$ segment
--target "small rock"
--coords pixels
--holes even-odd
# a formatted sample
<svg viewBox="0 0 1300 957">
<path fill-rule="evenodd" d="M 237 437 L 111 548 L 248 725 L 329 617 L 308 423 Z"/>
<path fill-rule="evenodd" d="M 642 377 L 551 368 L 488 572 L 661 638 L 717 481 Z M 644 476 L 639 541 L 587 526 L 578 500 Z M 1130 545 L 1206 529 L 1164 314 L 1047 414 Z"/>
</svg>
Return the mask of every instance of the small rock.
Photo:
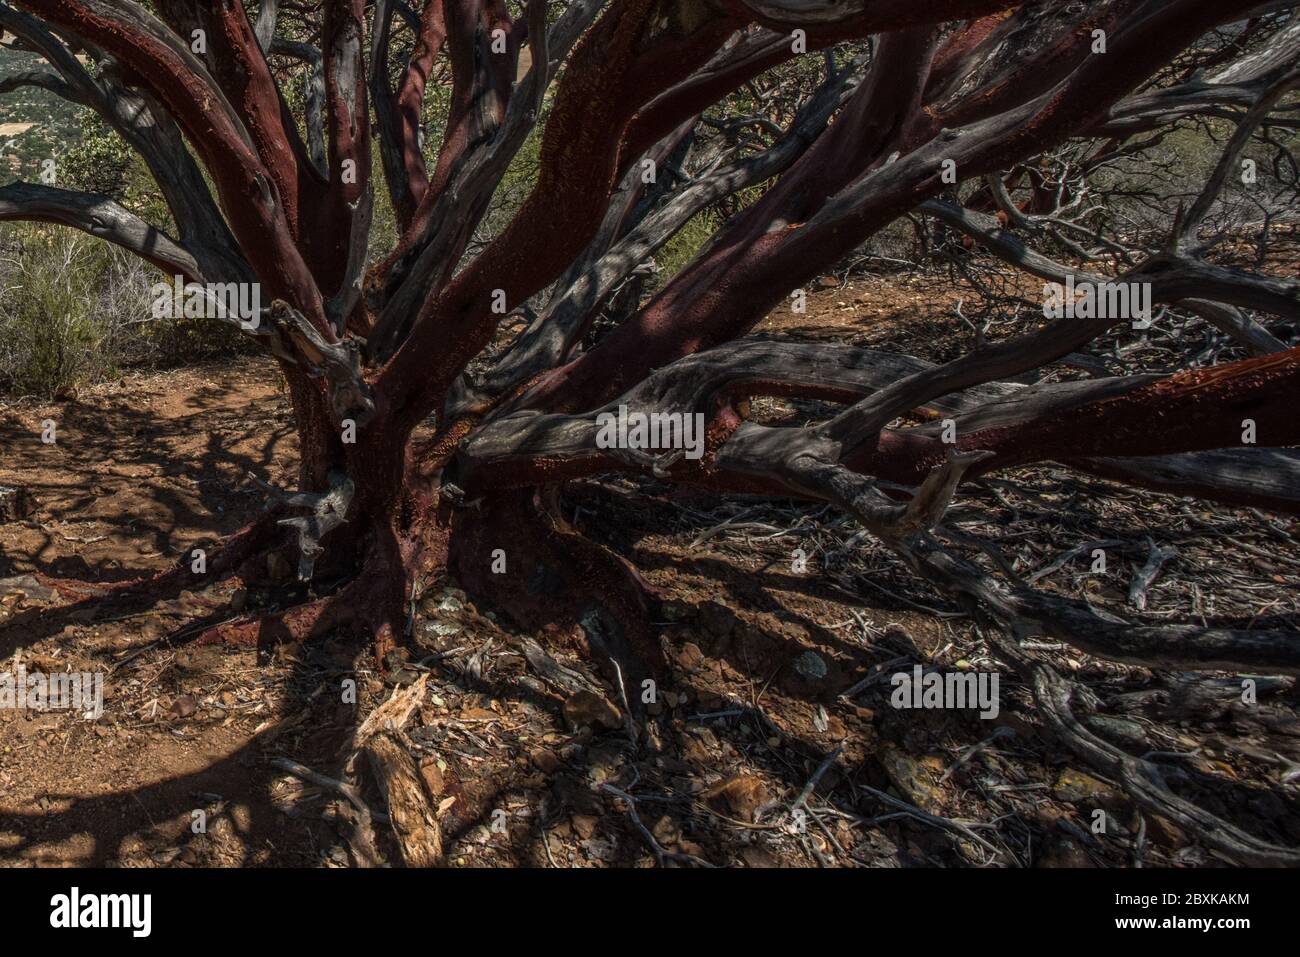
<svg viewBox="0 0 1300 957">
<path fill-rule="evenodd" d="M 747 774 L 740 774 L 723 781 L 705 790 L 702 795 L 703 799 L 712 806 L 725 813 L 729 813 L 747 822 L 753 822 L 758 811 L 770 801 L 770 795 L 762 780 L 756 776 Z"/>
<path fill-rule="evenodd" d="M 557 771 L 561 766 L 561 761 L 554 752 L 544 748 L 538 748 L 530 753 L 529 758 L 534 766 L 544 773 L 551 774 Z"/>
<path fill-rule="evenodd" d="M 823 658 L 814 651 L 807 650 L 796 658 L 793 665 L 795 671 L 807 680 L 815 682 L 824 679 L 829 671 Z"/>
<path fill-rule="evenodd" d="M 618 709 L 603 697 L 591 691 L 583 690 L 574 694 L 563 705 L 564 716 L 575 728 L 587 726 L 597 726 L 612 730 L 622 727 L 622 717 Z"/>
<path fill-rule="evenodd" d="M 1067 767 L 1061 771 L 1053 787 L 1053 793 L 1058 799 L 1069 803 L 1092 802 L 1114 802 L 1121 796 L 1113 788 L 1101 781 L 1087 774 Z"/>
<path fill-rule="evenodd" d="M 670 815 L 662 815 L 651 829 L 656 840 L 663 846 L 669 846 L 677 843 L 680 838 L 680 829 L 676 821 Z"/>
<path fill-rule="evenodd" d="M 935 756 L 928 756 L 918 759 L 897 747 L 885 746 L 879 753 L 879 758 L 890 781 L 904 797 L 919 807 L 931 813 L 941 813 L 944 802 L 944 794 L 934 783 L 944 772 L 943 761 Z"/>
<path fill-rule="evenodd" d="M 1177 825 L 1160 815 L 1148 814 L 1145 818 L 1147 827 L 1146 832 L 1147 839 L 1152 843 L 1170 849 L 1175 849 L 1188 844 L 1185 833 Z"/>
<path fill-rule="evenodd" d="M 598 816 L 579 814 L 572 817 L 572 823 L 574 830 L 582 840 L 590 840 L 594 837 L 599 821 Z"/>
<path fill-rule="evenodd" d="M 694 842 L 682 839 L 679 843 L 679 850 L 683 853 L 696 857 L 704 858 L 704 850 L 702 846 Z"/>
<path fill-rule="evenodd" d="M 720 744 L 713 732 L 706 727 L 690 728 L 682 740 L 682 756 L 688 761 L 702 767 L 707 767 L 715 763 Z"/>
<path fill-rule="evenodd" d="M 580 845 L 591 859 L 605 861 L 613 860 L 616 855 L 615 847 L 612 841 L 600 839 L 581 840 Z"/>
<path fill-rule="evenodd" d="M 595 745 L 590 748 L 587 755 L 588 764 L 587 777 L 592 784 L 598 785 L 616 778 L 625 761 L 621 743 L 614 747 Z"/>
<path fill-rule="evenodd" d="M 685 642 L 678 650 L 676 660 L 678 666 L 688 673 L 696 671 L 703 665 L 705 657 L 698 645 L 692 642 Z"/>
</svg>

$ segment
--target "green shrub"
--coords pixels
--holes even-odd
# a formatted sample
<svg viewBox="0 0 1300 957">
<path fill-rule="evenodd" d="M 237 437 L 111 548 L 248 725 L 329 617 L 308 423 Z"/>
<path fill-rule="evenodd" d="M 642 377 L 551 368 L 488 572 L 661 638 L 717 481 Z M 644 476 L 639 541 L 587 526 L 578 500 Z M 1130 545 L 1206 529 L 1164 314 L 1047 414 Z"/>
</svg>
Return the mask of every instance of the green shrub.
<svg viewBox="0 0 1300 957">
<path fill-rule="evenodd" d="M 127 144 L 98 114 L 87 111 L 83 114 L 80 140 L 66 152 L 60 163 L 60 184 L 66 188 L 105 195 L 120 203 L 126 202 L 135 155 Z"/>
<path fill-rule="evenodd" d="M 655 258 L 660 270 L 657 276 L 658 284 L 662 286 L 672 279 L 699 251 L 718 229 L 720 224 L 717 216 L 711 210 L 703 210 L 690 219 L 660 250 Z"/>
<path fill-rule="evenodd" d="M 144 313 L 146 292 L 143 269 L 132 257 L 101 242 L 71 230 L 40 224 L 15 224 L 4 228 L 0 241 L 0 387 L 22 394 L 58 396 L 113 374 L 127 323 Z"/>
</svg>

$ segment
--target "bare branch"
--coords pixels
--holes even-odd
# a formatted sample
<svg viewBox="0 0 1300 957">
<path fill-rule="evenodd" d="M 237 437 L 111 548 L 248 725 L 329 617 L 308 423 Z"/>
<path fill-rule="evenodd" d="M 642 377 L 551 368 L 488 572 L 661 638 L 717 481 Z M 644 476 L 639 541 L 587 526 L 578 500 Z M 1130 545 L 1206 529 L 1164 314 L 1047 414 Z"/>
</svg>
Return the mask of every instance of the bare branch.
<svg viewBox="0 0 1300 957">
<path fill-rule="evenodd" d="M 69 226 L 119 246 L 139 256 L 170 275 L 181 275 L 192 282 L 204 282 L 198 261 L 190 252 L 157 227 L 145 222 L 107 197 L 21 182 L 0 188 L 0 221 L 20 220 L 49 222 Z"/>
</svg>

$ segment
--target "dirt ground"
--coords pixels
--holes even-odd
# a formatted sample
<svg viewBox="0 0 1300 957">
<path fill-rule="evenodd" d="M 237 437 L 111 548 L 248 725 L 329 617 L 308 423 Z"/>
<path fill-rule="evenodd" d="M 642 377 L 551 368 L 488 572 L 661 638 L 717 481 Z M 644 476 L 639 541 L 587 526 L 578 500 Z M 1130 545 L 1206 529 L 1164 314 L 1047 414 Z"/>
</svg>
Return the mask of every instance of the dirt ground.
<svg viewBox="0 0 1300 957">
<path fill-rule="evenodd" d="M 271 597 L 213 585 L 127 618 L 72 612 L 35 575 L 116 582 L 168 567 L 254 518 L 264 498 L 247 476 L 291 486 L 295 444 L 288 401 L 269 362 L 250 361 L 126 377 L 65 402 L 0 404 L 0 485 L 26 488 L 33 506 L 24 518 L 0 523 L 0 658 L 29 670 L 106 672 L 105 714 L 94 722 L 68 712 L 0 711 L 0 864 L 15 866 L 352 866 L 351 804 L 331 783 L 286 770 L 282 758 L 333 777 L 354 746 L 358 726 L 381 701 L 419 690 L 402 736 L 433 802 L 450 866 L 911 866 L 1215 866 L 1224 863 L 1163 818 L 1141 813 L 1117 787 L 1064 752 L 1046 733 L 1026 689 L 1004 672 L 999 716 L 890 708 L 889 674 L 921 664 L 961 671 L 997 668 L 976 624 L 827 508 L 686 496 L 654 483 L 611 477 L 575 485 L 566 499 L 578 527 L 632 559 L 669 598 L 661 624 L 674 669 L 632 742 L 614 690 L 558 636 L 518 634 L 447 581 L 429 583 L 419 597 L 404 665 L 384 670 L 349 636 L 273 651 L 193 644 L 195 620 L 216 621 Z M 1040 584 L 1126 614 L 1129 581 L 1157 543 L 1179 553 L 1149 591 L 1148 619 L 1259 620 L 1294 629 L 1300 621 L 1300 548 L 1285 517 L 1130 491 L 1050 467 L 1004 474 L 965 493 L 982 514 L 961 529 L 986 531 L 1013 570 L 1042 572 Z M 1180 792 L 1255 834 L 1286 846 L 1300 844 L 1300 729 L 1291 679 L 1261 678 L 1258 706 L 1238 703 L 1240 676 L 1166 674 L 1101 661 L 1043 640 L 1032 647 L 1097 695 L 1088 727 L 1134 753 L 1174 754 Z M 762 332 L 836 337 L 935 358 L 974 331 L 952 311 L 961 294 L 943 285 L 883 294 L 880 280 L 827 281 L 806 314 L 776 314 Z M 1069 549 L 1093 540 L 1116 540 L 1116 569 L 1099 580 L 1082 561 L 1048 567 Z M 356 769 L 363 805 L 383 806 L 364 768 Z M 769 418 L 798 416 L 801 409 L 772 404 Z M 338 693 L 348 679 L 358 682 L 356 705 Z M 56 423 L 56 442 L 40 441 L 46 420 Z M 1225 551 L 1222 534 L 1247 546 Z"/>
</svg>

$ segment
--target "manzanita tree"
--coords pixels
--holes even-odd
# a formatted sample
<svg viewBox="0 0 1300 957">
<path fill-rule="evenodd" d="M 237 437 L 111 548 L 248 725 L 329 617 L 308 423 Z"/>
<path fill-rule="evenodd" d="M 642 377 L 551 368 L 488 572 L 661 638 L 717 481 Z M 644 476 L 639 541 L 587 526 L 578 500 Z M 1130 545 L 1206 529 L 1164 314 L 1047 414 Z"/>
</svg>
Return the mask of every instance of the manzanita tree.
<svg viewBox="0 0 1300 957">
<path fill-rule="evenodd" d="M 207 558 L 204 579 L 258 576 L 269 553 L 293 550 L 308 598 L 214 627 L 208 638 L 298 640 L 341 628 L 372 638 L 380 656 L 402 638 L 412 588 L 446 570 L 477 598 L 524 625 L 580 624 L 600 659 L 628 680 L 662 668 L 653 594 L 624 560 L 579 535 L 556 508 L 563 483 L 601 472 L 634 472 L 701 489 L 823 501 L 843 508 L 932 582 L 973 602 L 992 623 L 1059 637 L 1097 655 L 1166 667 L 1300 673 L 1300 635 L 1258 627 L 1123 623 L 1086 605 L 993 578 L 948 551 L 930 534 L 965 479 L 1042 460 L 1144 486 L 1291 512 L 1300 511 L 1300 466 L 1283 448 L 1300 440 L 1300 350 L 1283 346 L 1259 317 L 1300 318 L 1300 283 L 1211 261 L 1203 226 L 1258 129 L 1293 127 L 1300 26 L 1290 3 L 1252 0 L 544 0 L 283 0 L 21 0 L 0 4 L 0 24 L 13 43 L 42 53 L 44 67 L 8 82 L 37 84 L 97 111 L 143 158 L 172 214 L 166 230 L 101 197 L 24 182 L 0 189 L 0 217 L 62 222 L 128 248 L 190 285 L 257 284 L 266 307 L 242 327 L 279 362 L 292 399 L 301 451 L 300 485 Z M 1165 375 L 1105 376 L 1025 387 L 1006 382 L 1074 354 L 1128 318 L 1071 313 L 941 364 L 844 345 L 747 338 L 769 312 L 894 221 L 908 214 L 936 222 L 1046 282 L 1142 284 L 1156 303 L 1197 311 L 1246 345 L 1254 357 Z M 1092 168 L 1197 115 L 1235 121 L 1238 132 L 1162 247 L 1114 257 L 1119 273 L 1099 276 L 1026 245 L 1026 237 L 1053 235 L 1056 249 L 1103 244 L 1059 214 L 1073 202 L 1065 179 L 1048 188 L 1045 156 L 1084 142 Z M 1144 801 L 1246 861 L 1296 859 L 1173 795 L 1148 764 L 1106 745 L 1072 719 L 1069 690 L 1044 666 L 1022 661 L 1053 727 Z M 744 192 L 714 236 L 650 298 L 606 315 L 612 294 L 701 210 Z M 713 105 L 802 56 L 827 67 L 784 129 L 762 116 L 719 120 Z M 618 412 L 704 415 L 703 454 L 599 441 L 601 414 Z M 508 168 L 545 116 L 532 189 L 504 227 L 477 244 L 475 235 Z M 760 128 L 762 147 L 729 152 L 690 178 L 672 170 L 697 128 Z M 838 402 L 838 413 L 801 428 L 748 422 L 749 400 L 760 395 Z M 190 564 L 86 601 L 140 602 L 194 583 Z M 370 246 L 378 192 L 393 207 L 400 238 L 377 258 Z M 449 83 L 441 143 L 423 142 L 431 78 Z M 524 316 L 523 332 L 503 336 L 503 318 Z"/>
</svg>

